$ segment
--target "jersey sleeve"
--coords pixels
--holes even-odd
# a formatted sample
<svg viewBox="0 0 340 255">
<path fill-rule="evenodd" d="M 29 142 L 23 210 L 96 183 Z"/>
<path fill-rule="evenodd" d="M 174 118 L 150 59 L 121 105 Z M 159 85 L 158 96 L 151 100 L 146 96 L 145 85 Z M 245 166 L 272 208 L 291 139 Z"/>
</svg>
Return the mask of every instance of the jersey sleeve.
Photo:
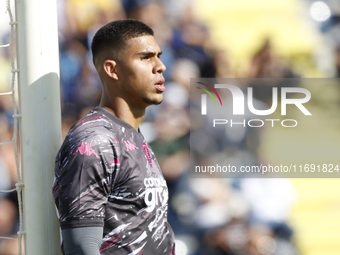
<svg viewBox="0 0 340 255">
<path fill-rule="evenodd" d="M 63 247 L 65 255 L 100 255 L 100 248 L 102 240 L 103 228 L 99 227 L 88 227 L 84 228 L 70 228 L 62 230 Z"/>
<path fill-rule="evenodd" d="M 76 139 L 73 137 L 64 143 L 56 158 L 55 175 L 55 181 L 53 191 L 55 201 L 59 214 L 59 218 L 61 229 L 84 227 L 102 227 L 104 224 L 105 212 L 105 208 L 111 188 L 111 184 L 119 161 L 115 152 L 115 145 L 110 140 L 99 135 L 93 136 L 89 135 L 85 138 L 81 139 Z"/>
</svg>

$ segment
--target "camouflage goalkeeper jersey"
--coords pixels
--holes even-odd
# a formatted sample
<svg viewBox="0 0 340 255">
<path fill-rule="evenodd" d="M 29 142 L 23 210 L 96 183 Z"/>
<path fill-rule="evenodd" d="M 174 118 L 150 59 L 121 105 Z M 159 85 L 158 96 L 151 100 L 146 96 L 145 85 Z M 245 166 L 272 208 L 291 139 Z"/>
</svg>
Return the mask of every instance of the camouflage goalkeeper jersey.
<svg viewBox="0 0 340 255">
<path fill-rule="evenodd" d="M 56 158 L 55 171 L 55 179 L 53 187 L 53 193 L 56 205 L 59 212 L 59 218 L 61 229 L 99 226 L 104 228 L 100 253 L 106 255 L 145 254 L 149 255 L 156 254 L 175 254 L 174 237 L 173 231 L 167 221 L 168 190 L 156 158 L 141 133 L 125 122 L 119 119 L 101 107 L 96 107 L 71 128 Z"/>
</svg>

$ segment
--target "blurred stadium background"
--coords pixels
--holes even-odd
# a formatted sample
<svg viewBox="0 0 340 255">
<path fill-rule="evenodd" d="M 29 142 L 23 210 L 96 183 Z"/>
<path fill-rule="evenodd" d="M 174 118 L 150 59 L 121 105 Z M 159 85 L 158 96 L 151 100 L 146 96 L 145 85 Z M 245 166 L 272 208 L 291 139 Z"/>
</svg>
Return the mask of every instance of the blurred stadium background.
<svg viewBox="0 0 340 255">
<path fill-rule="evenodd" d="M 72 124 L 100 101 L 101 84 L 93 67 L 89 50 L 91 38 L 100 26 L 115 19 L 132 18 L 141 20 L 154 29 L 156 39 L 164 52 L 162 59 L 167 67 L 165 74 L 167 90 L 162 105 L 149 108 L 141 129 L 156 153 L 170 189 L 169 220 L 176 234 L 178 255 L 215 255 L 223 254 L 244 255 L 249 254 L 274 255 L 340 255 L 340 179 L 273 179 L 251 180 L 193 179 L 188 176 L 189 155 L 188 134 L 191 125 L 188 115 L 190 78 L 199 77 L 282 78 L 296 77 L 307 78 L 340 78 L 340 2 L 336 0 L 313 1 L 309 0 L 240 0 L 236 1 L 212 0 L 57 0 L 58 10 L 60 62 L 60 73 L 62 96 L 62 129 L 64 138 Z M 267 161 L 279 151 L 280 143 L 284 143 L 285 135 L 268 131 L 264 134 L 247 134 L 236 144 L 230 145 L 231 149 L 243 157 L 257 157 Z M 15 235 L 18 225 L 16 196 L 0 194 L 0 236 Z M 0 150 L 0 190 L 12 188 L 16 181 L 16 172 L 12 145 L 1 145 Z M 8 96 L 0 96 L 0 142 L 10 141 L 13 129 L 12 102 Z M 0 93 L 10 90 L 10 58 L 8 48 L 0 48 Z M 320 94 L 319 102 L 328 100 L 330 95 L 334 102 L 333 107 L 324 111 L 326 115 L 337 118 L 340 112 L 340 90 L 334 90 L 330 94 Z M 5 14 L 5 0 L 0 5 L 0 45 L 8 43 L 9 33 L 8 18 Z M 16 240 L 0 240 L 0 255 L 18 255 L 18 249 Z M 335 139 L 335 149 L 339 147 L 339 126 L 327 129 L 329 139 Z M 299 161 L 298 153 L 292 161 Z M 245 149 L 242 145 L 246 140 L 248 144 Z"/>
</svg>

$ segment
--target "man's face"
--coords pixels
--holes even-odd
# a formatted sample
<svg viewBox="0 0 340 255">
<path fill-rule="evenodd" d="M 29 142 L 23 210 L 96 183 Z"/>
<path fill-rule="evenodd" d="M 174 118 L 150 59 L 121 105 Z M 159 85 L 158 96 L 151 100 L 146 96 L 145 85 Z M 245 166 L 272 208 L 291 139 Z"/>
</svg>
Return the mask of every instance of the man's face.
<svg viewBox="0 0 340 255">
<path fill-rule="evenodd" d="M 158 104 L 162 102 L 163 98 L 162 92 L 165 90 L 164 83 L 164 79 L 162 74 L 166 68 L 160 59 L 161 51 L 159 46 L 152 35 L 133 38 L 128 40 L 128 44 L 124 57 L 117 61 L 117 65 L 116 67 L 118 78 L 119 87 L 122 96 L 131 107 L 140 107 L 142 108 L 152 104 Z"/>
</svg>

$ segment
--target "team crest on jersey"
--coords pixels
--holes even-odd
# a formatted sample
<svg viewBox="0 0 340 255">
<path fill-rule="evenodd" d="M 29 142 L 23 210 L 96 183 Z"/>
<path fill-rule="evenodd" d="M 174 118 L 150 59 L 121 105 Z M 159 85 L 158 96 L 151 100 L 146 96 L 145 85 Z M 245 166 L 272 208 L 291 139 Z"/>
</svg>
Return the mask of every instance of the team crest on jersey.
<svg viewBox="0 0 340 255">
<path fill-rule="evenodd" d="M 150 165 L 152 168 L 152 160 L 148 146 L 146 143 L 144 143 L 142 144 L 143 150 Z"/>
</svg>

